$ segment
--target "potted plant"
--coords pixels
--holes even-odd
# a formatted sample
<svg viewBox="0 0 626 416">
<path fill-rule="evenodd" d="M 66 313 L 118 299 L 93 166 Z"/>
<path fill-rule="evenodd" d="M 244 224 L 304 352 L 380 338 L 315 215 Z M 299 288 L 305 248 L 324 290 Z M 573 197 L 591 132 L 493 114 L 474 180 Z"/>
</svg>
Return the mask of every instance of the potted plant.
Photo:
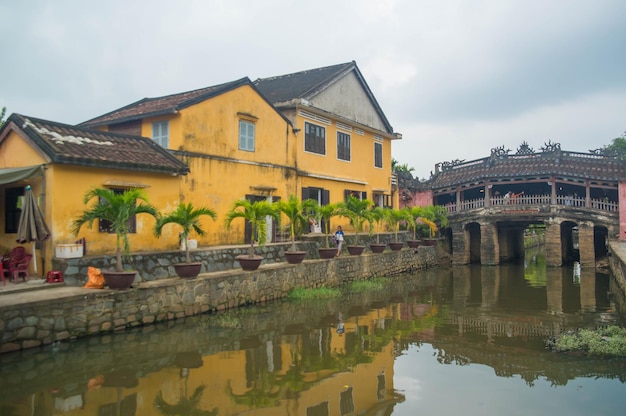
<svg viewBox="0 0 626 416">
<path fill-rule="evenodd" d="M 340 204 L 340 215 L 348 218 L 355 231 L 355 236 L 354 245 L 348 245 L 348 252 L 352 255 L 361 255 L 365 247 L 359 244 L 359 232 L 362 232 L 364 223 L 368 219 L 369 213 L 368 207 L 373 203 L 368 200 L 362 200 L 350 195 L 346 200 L 346 201 Z"/>
<path fill-rule="evenodd" d="M 278 210 L 288 218 L 289 222 L 289 228 L 291 243 L 291 247 L 289 251 L 285 252 L 286 259 L 291 264 L 297 264 L 302 262 L 306 254 L 306 251 L 296 251 L 295 237 L 300 231 L 308 226 L 308 218 L 305 213 L 314 209 L 316 205 L 316 201 L 309 199 L 301 202 L 295 195 L 291 195 L 287 201 L 278 201 L 277 206 Z"/>
<path fill-rule="evenodd" d="M 159 215 L 154 228 L 154 234 L 157 238 L 161 236 L 163 227 L 167 224 L 171 223 L 176 224 L 182 228 L 180 235 L 181 240 L 184 242 L 186 263 L 178 263 L 173 265 L 177 275 L 184 278 L 195 278 L 200 273 L 202 262 L 191 262 L 188 240 L 191 230 L 200 236 L 207 234 L 202 227 L 200 220 L 202 216 L 208 216 L 215 220 L 217 215 L 212 209 L 205 207 L 194 208 L 192 203 L 186 203 L 181 202 L 175 210 L 166 215 Z"/>
<path fill-rule="evenodd" d="M 398 251 L 403 247 L 404 243 L 399 241 L 398 236 L 400 222 L 404 220 L 408 220 L 407 212 L 403 209 L 390 209 L 387 213 L 386 218 L 385 218 L 389 226 L 393 231 L 395 236 L 395 241 L 388 243 L 390 248 L 394 251 Z"/>
<path fill-rule="evenodd" d="M 370 248 L 373 253 L 382 253 L 387 245 L 380 243 L 380 230 L 387 214 L 388 209 L 383 208 L 379 206 L 376 206 L 371 209 L 369 213 L 368 220 L 370 224 L 370 235 L 373 234 L 374 224 L 376 225 L 376 243 L 371 243 Z"/>
<path fill-rule="evenodd" d="M 280 217 L 280 212 L 276 209 L 276 205 L 265 200 L 252 202 L 245 199 L 234 201 L 232 208 L 226 215 L 225 223 L 228 230 L 230 230 L 232 221 L 237 218 L 243 218 L 251 224 L 251 238 L 249 252 L 247 255 L 241 255 L 236 257 L 240 264 L 243 270 L 252 271 L 258 269 L 263 259 L 262 256 L 255 255 L 254 247 L 255 239 L 258 239 L 258 246 L 264 245 L 267 239 L 267 225 L 268 217 L 278 221 Z"/>
<path fill-rule="evenodd" d="M 423 208 L 421 217 L 416 218 L 416 223 L 421 227 L 423 235 L 424 234 L 428 233 L 428 237 L 423 240 L 424 245 L 430 246 L 435 245 L 436 241 L 434 237 L 438 231 L 438 227 L 444 227 L 448 226 L 447 210 L 442 206 L 437 206 L 431 205 Z"/>
<path fill-rule="evenodd" d="M 321 222 L 325 236 L 325 246 L 318 248 L 320 258 L 325 259 L 333 258 L 337 255 L 338 247 L 330 247 L 330 222 L 333 217 L 340 215 L 340 208 L 338 204 L 316 205 L 315 208 L 312 210 L 316 218 Z"/>
<path fill-rule="evenodd" d="M 91 228 L 95 220 L 103 220 L 108 222 L 109 231 L 116 235 L 116 261 L 115 270 L 102 270 L 105 280 L 110 289 L 122 290 L 130 288 L 136 275 L 136 271 L 125 271 L 122 262 L 122 252 L 126 258 L 130 251 L 130 247 L 128 235 L 130 231 L 129 220 L 139 214 L 147 214 L 157 218 L 157 210 L 148 200 L 144 190 L 133 188 L 120 193 L 112 189 L 102 188 L 94 188 L 85 194 L 83 203 L 86 204 L 95 199 L 94 203 L 83 211 L 81 215 L 72 222 L 72 231 L 77 235 L 84 224 Z"/>
<path fill-rule="evenodd" d="M 412 207 L 406 207 L 407 213 L 407 223 L 408 227 L 412 232 L 412 239 L 407 240 L 407 245 L 411 248 L 417 248 L 421 245 L 421 240 L 417 238 L 417 232 L 418 224 L 416 221 L 416 219 L 422 216 L 423 207 L 417 206 Z"/>
</svg>

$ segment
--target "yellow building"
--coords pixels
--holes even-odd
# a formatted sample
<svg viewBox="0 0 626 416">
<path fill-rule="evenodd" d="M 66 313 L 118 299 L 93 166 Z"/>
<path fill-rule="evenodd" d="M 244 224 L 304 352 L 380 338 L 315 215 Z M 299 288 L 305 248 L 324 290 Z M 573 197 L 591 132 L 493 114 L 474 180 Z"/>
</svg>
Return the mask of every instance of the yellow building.
<svg viewBox="0 0 626 416">
<path fill-rule="evenodd" d="M 340 202 L 350 195 L 374 201 L 379 206 L 398 207 L 398 194 L 392 182 L 391 142 L 401 136 L 394 132 L 355 63 L 342 64 L 254 81 L 245 78 L 222 84 L 161 97 L 143 99 L 75 126 L 71 126 L 14 114 L 9 118 L 0 132 L 0 175 L 7 174 L 3 187 L 4 230 L 0 242 L 5 251 L 15 246 L 15 225 L 19 215 L 19 199 L 26 185 L 31 185 L 50 225 L 52 237 L 43 243 L 38 265 L 49 264 L 57 244 L 74 243 L 77 237 L 71 234 L 71 222 L 84 208 L 82 197 L 92 187 L 107 187 L 121 190 L 133 187 L 145 188 L 152 203 L 163 213 L 172 210 L 181 202 L 192 202 L 195 207 L 205 206 L 217 211 L 217 222 L 204 218 L 207 234 L 197 242 L 203 246 L 249 242 L 250 230 L 243 220 L 234 222 L 230 231 L 222 224 L 225 215 L 236 199 L 277 201 L 293 195 L 317 200 L 321 204 Z M 152 237 L 152 218 L 137 218 L 137 232 L 131 236 L 131 250 L 136 251 L 177 248 L 179 228 L 166 226 L 160 239 Z M 104 239 L 100 230 L 83 228 L 79 237 L 87 238 L 89 254 L 110 253 L 114 245 L 113 236 Z M 270 224 L 269 241 L 275 241 L 277 224 Z"/>
<path fill-rule="evenodd" d="M 36 262 L 31 262 L 30 273 L 42 276 L 53 255 L 58 244 L 74 243 L 78 237 L 71 233 L 71 223 L 84 209 L 83 197 L 87 191 L 95 187 L 104 187 L 121 190 L 133 187 L 144 188 L 151 202 L 158 207 L 171 204 L 180 191 L 180 178 L 189 172 L 188 167 L 154 142 L 142 137 L 97 131 L 43 120 L 12 113 L 0 131 L 0 211 L 4 219 L 0 224 L 0 249 L 4 252 L 18 245 L 16 237 L 25 187 L 30 185 L 50 231 L 50 237 L 44 241 L 23 244 L 28 252 L 35 255 Z M 138 215 L 130 236 L 131 248 L 139 250 L 163 249 L 166 243 L 152 238 L 153 219 Z M 90 253 L 114 253 L 115 235 L 99 230 L 101 224 L 95 223 L 92 230 L 84 226 L 79 237 L 85 237 Z"/>
<path fill-rule="evenodd" d="M 180 199 L 215 209 L 220 217 L 229 209 L 233 201 L 240 198 L 278 200 L 293 194 L 304 199 L 314 199 L 322 205 L 344 201 L 348 194 L 370 200 L 379 206 L 398 207 L 398 194 L 392 183 L 391 141 L 402 137 L 395 133 L 355 63 L 342 64 L 259 80 L 253 83 L 247 78 L 219 85 L 157 98 L 147 98 L 85 122 L 81 126 L 150 137 L 190 166 L 190 175 L 183 180 Z M 249 229 L 244 237 L 243 224 L 237 224 L 228 232 L 221 225 L 208 227 L 209 232 L 200 244 L 237 243 L 249 240 Z M 275 228 L 268 241 L 273 241 L 276 232 Z"/>
<path fill-rule="evenodd" d="M 297 137 L 297 171 L 299 196 L 316 200 L 321 204 L 341 202 L 349 195 L 373 201 L 376 205 L 386 207 L 398 207 L 398 195 L 392 183 L 391 153 L 392 141 L 401 138 L 401 134 L 395 133 L 357 66 L 354 61 L 346 63 L 279 76 L 255 80 L 255 85 L 293 124 Z"/>
<path fill-rule="evenodd" d="M 217 223 L 206 225 L 207 234 L 198 243 L 204 245 L 239 244 L 249 240 L 249 229 L 244 229 L 244 221 L 234 221 L 228 232 L 221 221 L 236 199 L 246 198 L 252 201 L 264 199 L 275 201 L 296 193 L 295 167 L 296 139 L 291 123 L 264 98 L 247 77 L 229 83 L 156 98 L 147 98 L 86 122 L 81 126 L 117 132 L 123 132 L 150 137 L 157 143 L 167 149 L 190 168 L 190 175 L 182 179 L 180 191 L 173 195 L 168 204 L 159 208 L 165 211 L 173 210 L 180 200 L 214 209 L 218 215 Z M 177 228 L 166 227 L 162 238 L 172 244 L 177 244 Z M 274 232 L 268 234 L 271 242 L 276 232 L 276 224 L 270 224 Z"/>
</svg>

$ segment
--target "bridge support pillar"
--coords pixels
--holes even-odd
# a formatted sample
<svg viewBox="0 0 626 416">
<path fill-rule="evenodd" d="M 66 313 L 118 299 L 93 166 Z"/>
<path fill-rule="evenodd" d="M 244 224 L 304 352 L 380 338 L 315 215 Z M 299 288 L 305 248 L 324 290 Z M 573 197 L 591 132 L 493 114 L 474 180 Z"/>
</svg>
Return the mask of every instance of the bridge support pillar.
<svg viewBox="0 0 626 416">
<path fill-rule="evenodd" d="M 496 265 L 500 263 L 500 250 L 497 225 L 492 223 L 480 223 L 481 231 L 481 246 L 480 250 L 481 256 L 481 265 Z"/>
<path fill-rule="evenodd" d="M 595 267 L 595 255 L 594 232 L 594 223 L 584 222 L 578 224 L 578 235 L 579 249 L 580 263 L 581 267 Z"/>
<path fill-rule="evenodd" d="M 551 222 L 546 223 L 545 236 L 546 262 L 547 266 L 562 266 L 563 262 L 563 252 L 561 238 L 561 227 L 559 223 Z"/>
<path fill-rule="evenodd" d="M 469 233 L 461 223 L 457 225 L 452 227 L 452 264 L 457 265 L 464 265 L 470 263 L 470 237 Z"/>
</svg>

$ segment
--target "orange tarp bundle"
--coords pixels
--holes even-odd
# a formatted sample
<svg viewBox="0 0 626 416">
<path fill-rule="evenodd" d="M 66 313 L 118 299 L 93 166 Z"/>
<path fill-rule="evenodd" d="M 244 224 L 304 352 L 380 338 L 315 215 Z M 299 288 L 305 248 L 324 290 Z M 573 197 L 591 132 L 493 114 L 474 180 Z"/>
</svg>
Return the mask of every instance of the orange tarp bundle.
<svg viewBox="0 0 626 416">
<path fill-rule="evenodd" d="M 104 286 L 104 277 L 101 270 L 97 268 L 89 266 L 88 269 L 88 280 L 84 286 L 84 288 L 93 288 L 102 289 Z"/>
</svg>

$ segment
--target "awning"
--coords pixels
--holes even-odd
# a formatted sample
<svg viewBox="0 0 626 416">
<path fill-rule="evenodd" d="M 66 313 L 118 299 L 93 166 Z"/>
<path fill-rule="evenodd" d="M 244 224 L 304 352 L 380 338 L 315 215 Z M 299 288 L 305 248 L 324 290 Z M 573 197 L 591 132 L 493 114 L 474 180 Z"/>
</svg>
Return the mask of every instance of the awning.
<svg viewBox="0 0 626 416">
<path fill-rule="evenodd" d="M 42 176 L 43 172 L 42 165 L 33 166 L 18 168 L 10 168 L 0 169 L 0 185 L 12 183 L 35 176 Z"/>
</svg>

